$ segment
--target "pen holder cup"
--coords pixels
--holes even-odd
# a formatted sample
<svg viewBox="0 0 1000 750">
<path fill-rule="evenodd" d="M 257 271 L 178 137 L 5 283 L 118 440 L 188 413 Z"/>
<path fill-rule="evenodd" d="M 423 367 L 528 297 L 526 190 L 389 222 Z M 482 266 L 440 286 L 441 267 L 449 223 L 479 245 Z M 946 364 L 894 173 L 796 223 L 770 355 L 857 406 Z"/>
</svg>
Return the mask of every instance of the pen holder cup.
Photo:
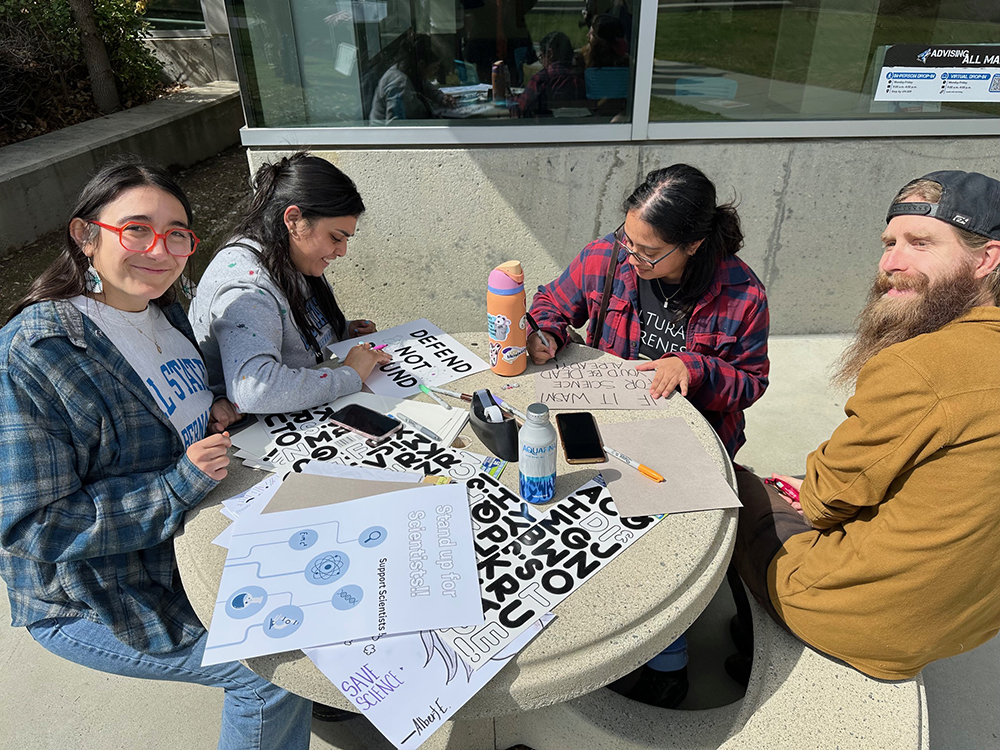
<svg viewBox="0 0 1000 750">
<path fill-rule="evenodd" d="M 514 419 L 505 413 L 502 423 L 493 423 L 487 421 L 481 407 L 474 400 L 470 405 L 470 423 L 475 434 L 496 457 L 511 462 L 518 462 L 518 427 Z"/>
</svg>

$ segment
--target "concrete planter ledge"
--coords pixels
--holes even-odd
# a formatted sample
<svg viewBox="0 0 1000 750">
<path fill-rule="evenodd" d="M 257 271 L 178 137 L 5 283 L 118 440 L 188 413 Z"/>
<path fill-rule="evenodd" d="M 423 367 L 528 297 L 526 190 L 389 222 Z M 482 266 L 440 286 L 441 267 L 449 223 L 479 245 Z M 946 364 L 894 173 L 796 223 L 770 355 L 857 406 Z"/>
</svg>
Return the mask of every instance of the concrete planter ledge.
<svg viewBox="0 0 1000 750">
<path fill-rule="evenodd" d="M 34 240 L 39 236 L 63 225 L 80 189 L 97 169 L 115 155 L 134 153 L 166 166 L 186 167 L 212 156 L 238 141 L 243 119 L 237 83 L 221 81 L 189 89 L 141 106 L 85 122 L 0 149 L 0 254 Z"/>
</svg>

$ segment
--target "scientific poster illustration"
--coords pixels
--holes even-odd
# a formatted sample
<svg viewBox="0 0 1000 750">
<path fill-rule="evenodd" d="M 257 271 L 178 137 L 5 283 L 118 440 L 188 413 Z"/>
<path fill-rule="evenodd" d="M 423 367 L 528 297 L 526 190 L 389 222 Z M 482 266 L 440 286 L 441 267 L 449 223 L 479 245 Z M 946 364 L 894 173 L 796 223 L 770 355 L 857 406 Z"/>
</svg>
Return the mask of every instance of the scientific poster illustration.
<svg viewBox="0 0 1000 750">
<path fill-rule="evenodd" d="M 483 616 L 467 496 L 463 483 L 433 486 L 423 485 L 348 502 L 240 518 L 233 531 L 203 661 L 206 665 L 365 637 L 483 622 Z"/>
</svg>

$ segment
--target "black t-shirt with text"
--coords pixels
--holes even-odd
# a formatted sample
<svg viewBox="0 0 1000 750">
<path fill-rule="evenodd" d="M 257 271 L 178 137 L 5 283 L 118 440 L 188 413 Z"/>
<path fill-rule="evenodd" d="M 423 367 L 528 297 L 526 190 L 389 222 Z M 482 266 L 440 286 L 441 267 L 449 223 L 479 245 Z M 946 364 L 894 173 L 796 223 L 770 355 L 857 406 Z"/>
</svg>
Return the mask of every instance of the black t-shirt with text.
<svg viewBox="0 0 1000 750">
<path fill-rule="evenodd" d="M 679 284 L 669 284 L 656 279 L 650 280 L 639 278 L 638 283 L 641 335 L 639 354 L 641 358 L 658 359 L 668 352 L 686 351 L 685 336 L 689 315 L 679 315 L 677 302 L 670 302 L 679 289 Z"/>
</svg>

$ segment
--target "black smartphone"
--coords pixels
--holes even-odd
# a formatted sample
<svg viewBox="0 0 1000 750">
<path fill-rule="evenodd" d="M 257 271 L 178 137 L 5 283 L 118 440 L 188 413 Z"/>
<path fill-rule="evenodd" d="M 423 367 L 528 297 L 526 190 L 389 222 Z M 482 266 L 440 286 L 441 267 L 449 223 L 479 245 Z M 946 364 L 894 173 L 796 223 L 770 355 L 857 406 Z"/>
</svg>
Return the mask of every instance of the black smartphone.
<svg viewBox="0 0 1000 750">
<path fill-rule="evenodd" d="M 557 412 L 555 416 L 556 424 L 562 445 L 566 462 L 570 464 L 598 463 L 607 461 L 597 424 L 592 414 L 588 412 Z"/>
<path fill-rule="evenodd" d="M 377 444 L 384 441 L 401 428 L 401 422 L 391 417 L 358 404 L 350 404 L 335 412 L 330 419 L 335 423 L 358 433 L 368 438 L 370 443 Z"/>
</svg>

